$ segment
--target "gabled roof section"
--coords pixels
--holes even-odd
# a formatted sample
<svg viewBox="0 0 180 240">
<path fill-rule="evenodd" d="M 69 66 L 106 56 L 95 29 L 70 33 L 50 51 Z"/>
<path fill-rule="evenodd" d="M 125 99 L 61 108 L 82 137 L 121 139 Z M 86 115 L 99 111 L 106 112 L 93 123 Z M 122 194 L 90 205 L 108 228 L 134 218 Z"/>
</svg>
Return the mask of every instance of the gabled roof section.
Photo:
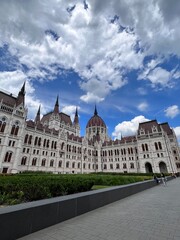
<svg viewBox="0 0 180 240">
<path fill-rule="evenodd" d="M 44 115 L 43 116 L 41 120 L 42 123 L 46 122 L 44 121 L 49 121 L 49 119 L 52 114 L 52 112 L 50 112 Z"/>
<path fill-rule="evenodd" d="M 157 120 L 151 120 L 151 121 L 140 123 L 139 122 L 138 135 L 142 134 L 141 133 L 141 129 L 142 131 L 143 129 L 145 134 L 152 133 L 153 133 L 153 129 L 156 128 L 157 130 L 157 132 L 161 132 L 161 129 L 158 123 L 157 124 Z"/>
<path fill-rule="evenodd" d="M 69 124 L 71 127 L 72 123 L 70 116 L 66 114 L 61 112 L 60 114 L 59 112 L 60 119 L 61 117 L 61 122 L 63 121 L 66 123 L 64 124 Z"/>
<path fill-rule="evenodd" d="M 172 135 L 173 133 L 173 132 L 168 123 L 167 122 L 160 124 L 160 125 L 165 132 L 169 135 Z"/>
<path fill-rule="evenodd" d="M 135 142 L 136 141 L 136 137 L 133 135 L 134 136 L 130 136 L 122 137 L 121 141 L 128 142 Z"/>
<path fill-rule="evenodd" d="M 5 93 L 7 92 L 0 91 L 0 101 L 4 100 L 3 101 L 3 103 L 9 106 L 14 107 L 15 103 L 16 105 L 16 100 L 17 98 L 11 94 Z"/>
</svg>

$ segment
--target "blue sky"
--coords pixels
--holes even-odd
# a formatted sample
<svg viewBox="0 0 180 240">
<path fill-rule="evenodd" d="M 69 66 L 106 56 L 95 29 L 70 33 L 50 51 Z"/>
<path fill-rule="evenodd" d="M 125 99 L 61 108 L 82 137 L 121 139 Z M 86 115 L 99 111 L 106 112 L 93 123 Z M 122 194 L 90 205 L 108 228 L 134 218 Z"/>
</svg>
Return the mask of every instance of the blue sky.
<svg viewBox="0 0 180 240">
<path fill-rule="evenodd" d="M 81 127 L 81 134 L 84 135 L 85 127 L 88 121 L 93 114 L 96 103 L 98 112 L 108 126 L 109 134 L 112 138 L 135 134 L 139 122 L 156 119 L 160 123 L 168 121 L 180 140 L 180 102 L 179 98 L 180 86 L 180 33 L 179 29 L 180 21 L 179 15 L 180 9 L 180 1 L 174 0 L 169 1 L 157 0 L 144 1 L 140 0 L 93 0 L 89 1 L 71 0 L 52 0 L 36 1 L 32 0 L 26 1 L 1 0 L 0 17 L 0 88 L 8 91 L 16 95 L 26 79 L 26 104 L 29 110 L 28 118 L 34 118 L 40 103 L 43 114 L 53 109 L 58 94 L 59 96 L 60 110 L 73 117 L 76 106 L 78 107 Z"/>
</svg>

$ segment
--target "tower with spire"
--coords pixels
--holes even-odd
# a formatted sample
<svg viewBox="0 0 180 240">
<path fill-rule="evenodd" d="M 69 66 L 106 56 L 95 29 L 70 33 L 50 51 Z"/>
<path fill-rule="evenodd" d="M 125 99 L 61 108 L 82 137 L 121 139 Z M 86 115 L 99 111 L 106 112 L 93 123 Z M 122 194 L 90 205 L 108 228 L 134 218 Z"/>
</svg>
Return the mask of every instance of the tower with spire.
<svg viewBox="0 0 180 240">
<path fill-rule="evenodd" d="M 60 126 L 60 122 L 59 111 L 59 96 L 57 95 L 56 101 L 55 103 L 53 112 L 51 114 L 49 122 L 49 128 L 52 129 L 59 130 Z"/>
<path fill-rule="evenodd" d="M 75 128 L 76 134 L 76 136 L 80 136 L 80 128 L 79 121 L 78 112 L 78 108 L 76 107 L 75 115 L 73 124 Z"/>
<path fill-rule="evenodd" d="M 59 96 L 57 95 L 56 103 L 55 104 L 53 113 L 55 114 L 59 114 Z"/>
<path fill-rule="evenodd" d="M 40 123 L 40 106 L 39 106 L 35 119 L 35 123 L 37 124 Z"/>
<path fill-rule="evenodd" d="M 24 108 L 25 98 L 25 81 L 21 89 L 18 94 L 18 96 L 16 100 L 16 106 L 23 105 Z"/>
</svg>

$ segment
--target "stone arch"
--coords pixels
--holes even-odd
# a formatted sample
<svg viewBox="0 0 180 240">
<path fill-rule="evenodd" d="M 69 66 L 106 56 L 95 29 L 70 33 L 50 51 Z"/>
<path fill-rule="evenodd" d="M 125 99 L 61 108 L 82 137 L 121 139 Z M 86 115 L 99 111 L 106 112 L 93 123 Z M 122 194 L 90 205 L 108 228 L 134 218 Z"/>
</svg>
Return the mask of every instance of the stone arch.
<svg viewBox="0 0 180 240">
<path fill-rule="evenodd" d="M 159 161 L 159 166 L 160 172 L 167 173 L 168 172 L 167 167 L 165 163 L 161 161 L 160 163 Z"/>
<path fill-rule="evenodd" d="M 146 173 L 153 173 L 152 167 L 151 163 L 147 162 L 145 164 Z"/>
</svg>

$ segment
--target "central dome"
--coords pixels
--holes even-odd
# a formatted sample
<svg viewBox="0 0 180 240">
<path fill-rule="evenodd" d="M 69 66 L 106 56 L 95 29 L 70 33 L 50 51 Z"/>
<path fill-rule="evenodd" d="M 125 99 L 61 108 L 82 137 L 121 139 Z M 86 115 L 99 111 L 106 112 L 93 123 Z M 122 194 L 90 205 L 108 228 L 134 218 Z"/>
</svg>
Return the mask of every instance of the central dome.
<svg viewBox="0 0 180 240">
<path fill-rule="evenodd" d="M 86 126 L 86 128 L 93 127 L 95 126 L 102 127 L 106 128 L 106 126 L 104 122 L 100 116 L 98 116 L 97 110 L 95 106 L 94 116 L 92 117 L 91 118 L 88 122 Z"/>
</svg>

